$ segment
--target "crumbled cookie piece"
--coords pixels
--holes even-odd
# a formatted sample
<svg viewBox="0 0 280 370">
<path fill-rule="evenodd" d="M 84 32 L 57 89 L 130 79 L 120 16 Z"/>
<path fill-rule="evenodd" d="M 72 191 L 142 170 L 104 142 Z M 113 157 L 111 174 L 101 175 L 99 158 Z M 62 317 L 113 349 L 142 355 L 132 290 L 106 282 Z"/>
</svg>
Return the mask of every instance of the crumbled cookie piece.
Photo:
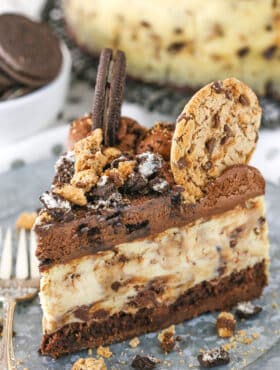
<svg viewBox="0 0 280 370">
<path fill-rule="evenodd" d="M 133 360 L 131 365 L 134 369 L 139 370 L 150 370 L 155 368 L 156 364 L 156 362 L 151 358 L 147 356 L 142 356 L 136 355 L 136 356 Z"/>
<path fill-rule="evenodd" d="M 37 215 L 37 213 L 35 212 L 29 213 L 31 212 L 22 212 L 17 219 L 16 224 L 16 226 L 18 229 L 22 229 L 31 230 L 35 222 Z"/>
<path fill-rule="evenodd" d="M 262 311 L 262 307 L 255 305 L 254 305 L 250 302 L 241 302 L 237 305 L 236 310 L 236 315 L 240 318 L 248 319 L 256 315 Z"/>
<path fill-rule="evenodd" d="M 131 348 L 136 348 L 139 344 L 140 342 L 138 337 L 134 337 L 134 338 L 130 340 L 129 344 Z"/>
<path fill-rule="evenodd" d="M 97 355 L 101 356 L 105 358 L 110 358 L 112 356 L 112 352 L 111 352 L 109 347 L 107 347 L 99 346 L 97 349 Z"/>
<path fill-rule="evenodd" d="M 234 315 L 228 312 L 222 312 L 218 315 L 217 319 L 216 324 L 217 331 L 219 336 L 225 338 L 232 337 L 234 333 L 236 322 Z"/>
<path fill-rule="evenodd" d="M 80 359 L 75 362 L 72 368 L 72 370 L 107 370 L 107 368 L 104 362 L 103 358 L 98 359 L 92 358 L 88 358 L 86 359 Z"/>
<path fill-rule="evenodd" d="M 167 353 L 171 352 L 174 348 L 175 344 L 175 329 L 174 325 L 173 325 L 168 328 L 164 330 L 158 335 L 158 339 L 160 343 L 161 348 L 163 351 L 163 352 Z"/>
<path fill-rule="evenodd" d="M 38 216 L 36 220 L 36 224 L 39 225 L 51 223 L 53 221 L 53 217 L 46 211 L 41 211 Z"/>
<path fill-rule="evenodd" d="M 107 159 L 107 160 L 109 163 L 112 162 L 112 161 L 120 156 L 121 156 L 121 151 L 118 149 L 114 147 L 109 147 L 104 149 L 103 153 Z"/>
<path fill-rule="evenodd" d="M 99 178 L 94 171 L 90 170 L 84 170 L 74 174 L 74 176 L 72 178 L 71 183 L 74 187 L 82 189 L 86 192 L 88 192 L 91 188 L 93 185 L 97 184 Z"/>
<path fill-rule="evenodd" d="M 55 194 L 59 195 L 65 199 L 77 205 L 83 206 L 87 204 L 87 200 L 85 196 L 84 191 L 81 189 L 68 184 L 66 184 L 61 187 L 57 188 L 54 188 L 53 191 Z"/>
<path fill-rule="evenodd" d="M 216 348 L 204 352 L 200 354 L 199 354 L 197 358 L 201 366 L 207 368 L 224 365 L 229 363 L 230 362 L 230 358 L 229 353 L 222 348 Z"/>
</svg>

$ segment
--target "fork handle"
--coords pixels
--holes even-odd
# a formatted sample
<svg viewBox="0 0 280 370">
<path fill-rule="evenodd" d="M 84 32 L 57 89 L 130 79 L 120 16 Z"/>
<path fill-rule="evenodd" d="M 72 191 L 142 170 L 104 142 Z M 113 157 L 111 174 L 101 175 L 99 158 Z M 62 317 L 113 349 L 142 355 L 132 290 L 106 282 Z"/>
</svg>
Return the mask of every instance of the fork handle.
<svg viewBox="0 0 280 370">
<path fill-rule="evenodd" d="M 15 370 L 17 369 L 16 365 L 16 361 L 13 348 L 13 343 L 12 339 L 13 333 L 13 321 L 14 313 L 16 305 L 16 299 L 6 297 L 3 301 L 3 310 L 4 314 L 3 319 L 3 326 L 2 345 L 0 357 L 0 369 L 7 370 Z"/>
</svg>

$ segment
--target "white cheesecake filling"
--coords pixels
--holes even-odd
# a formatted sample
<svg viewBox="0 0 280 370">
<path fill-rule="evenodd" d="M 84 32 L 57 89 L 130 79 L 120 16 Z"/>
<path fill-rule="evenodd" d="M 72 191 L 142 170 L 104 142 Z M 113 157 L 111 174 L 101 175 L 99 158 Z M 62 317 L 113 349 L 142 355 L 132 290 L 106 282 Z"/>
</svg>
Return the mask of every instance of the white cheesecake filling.
<svg viewBox="0 0 280 370">
<path fill-rule="evenodd" d="M 91 306 L 90 310 L 91 314 L 101 309 L 105 309 L 111 314 L 121 311 L 133 312 L 137 309 L 130 304 L 139 292 L 145 290 L 148 284 L 161 278 L 164 282 L 162 293 L 158 297 L 158 303 L 170 304 L 188 289 L 206 280 L 208 281 L 228 275 L 235 271 L 239 271 L 264 260 L 268 261 L 268 250 L 267 229 L 264 217 L 264 204 L 263 197 L 258 197 L 248 201 L 242 206 L 237 206 L 232 210 L 219 215 L 197 220 L 193 223 L 179 228 L 171 228 L 153 237 L 117 245 L 113 250 L 106 251 L 76 259 L 64 264 L 57 264 L 42 273 L 40 295 L 44 318 L 44 333 L 51 333 L 66 323 L 82 321 L 75 316 L 73 311 L 81 305 Z M 114 288 L 116 282 L 118 287 L 117 292 Z"/>
<path fill-rule="evenodd" d="M 260 0 L 213 0 L 209 1 L 201 0 L 152 0 L 131 0 L 128 7 L 126 0 L 63 0 L 64 11 L 67 23 L 72 33 L 79 44 L 95 54 L 99 53 L 105 47 L 118 48 L 126 52 L 128 74 L 144 80 L 179 86 L 202 86 L 213 80 L 224 79 L 233 76 L 243 81 L 259 94 L 263 94 L 269 81 L 279 93 L 280 89 L 279 59 L 280 6 L 276 2 Z"/>
</svg>

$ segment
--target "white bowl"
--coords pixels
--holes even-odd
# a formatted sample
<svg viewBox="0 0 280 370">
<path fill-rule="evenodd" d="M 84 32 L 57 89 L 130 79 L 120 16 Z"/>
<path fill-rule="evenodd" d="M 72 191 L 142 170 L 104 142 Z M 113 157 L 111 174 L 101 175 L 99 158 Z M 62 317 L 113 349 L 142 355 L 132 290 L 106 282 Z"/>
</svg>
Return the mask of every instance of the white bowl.
<svg viewBox="0 0 280 370">
<path fill-rule="evenodd" d="M 7 101 L 0 102 L 0 143 L 1 147 L 8 145 L 15 141 L 29 136 L 54 122 L 57 115 L 61 110 L 64 104 L 70 81 L 71 67 L 71 58 L 70 53 L 65 44 L 61 44 L 61 48 L 63 56 L 63 60 L 61 69 L 58 75 L 53 81 L 31 93 L 24 96 Z"/>
</svg>

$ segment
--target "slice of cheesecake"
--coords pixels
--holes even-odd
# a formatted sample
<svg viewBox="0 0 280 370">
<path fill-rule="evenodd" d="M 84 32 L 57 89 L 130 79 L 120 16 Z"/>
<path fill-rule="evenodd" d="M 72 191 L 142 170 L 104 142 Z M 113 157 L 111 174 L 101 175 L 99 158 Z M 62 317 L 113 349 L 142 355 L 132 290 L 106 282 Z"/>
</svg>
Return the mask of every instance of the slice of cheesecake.
<svg viewBox="0 0 280 370">
<path fill-rule="evenodd" d="M 238 303 L 259 297 L 268 281 L 269 248 L 264 206 L 265 181 L 259 171 L 246 164 L 257 141 L 260 112 L 255 95 L 241 82 L 230 79 L 225 81 L 209 85 L 202 89 L 185 108 L 176 125 L 160 123 L 148 131 L 131 119 L 121 118 L 115 147 L 104 147 L 102 129 L 91 130 L 92 117 L 88 116 L 75 122 L 70 131 L 69 144 L 70 150 L 60 158 L 56 166 L 56 173 L 51 190 L 40 197 L 43 205 L 35 227 L 38 242 L 37 255 L 40 261 L 41 281 L 41 303 L 43 311 L 43 339 L 41 347 L 42 354 L 56 357 L 78 350 L 123 340 L 175 324 L 209 311 L 229 309 Z M 208 130 L 211 121 L 220 126 Z M 181 154 L 181 146 L 187 147 Z"/>
</svg>

